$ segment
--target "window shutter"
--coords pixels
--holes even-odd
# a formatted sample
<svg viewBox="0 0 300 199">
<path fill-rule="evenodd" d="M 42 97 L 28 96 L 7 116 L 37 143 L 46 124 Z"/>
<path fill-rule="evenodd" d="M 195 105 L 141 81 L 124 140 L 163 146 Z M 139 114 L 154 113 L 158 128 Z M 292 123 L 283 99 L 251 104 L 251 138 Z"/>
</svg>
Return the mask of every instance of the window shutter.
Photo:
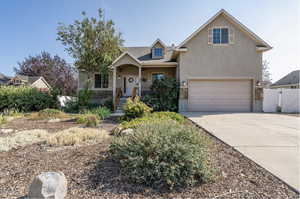
<svg viewBox="0 0 300 199">
<path fill-rule="evenodd" d="M 234 44 L 234 32 L 232 28 L 230 28 L 229 31 L 229 42 L 230 44 Z"/>
<path fill-rule="evenodd" d="M 208 30 L 208 44 L 212 44 L 213 36 L 213 30 L 214 29 L 210 28 Z"/>
</svg>

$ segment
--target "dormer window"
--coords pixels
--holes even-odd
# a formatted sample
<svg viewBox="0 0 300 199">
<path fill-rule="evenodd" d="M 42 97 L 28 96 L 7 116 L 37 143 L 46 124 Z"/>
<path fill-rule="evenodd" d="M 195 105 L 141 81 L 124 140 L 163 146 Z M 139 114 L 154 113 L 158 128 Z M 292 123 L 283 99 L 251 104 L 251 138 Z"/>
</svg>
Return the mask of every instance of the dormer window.
<svg viewBox="0 0 300 199">
<path fill-rule="evenodd" d="M 154 57 L 163 57 L 163 49 L 161 48 L 154 48 Z"/>
<path fill-rule="evenodd" d="M 157 39 L 151 46 L 151 55 L 153 59 L 162 59 L 165 55 L 165 51 L 167 48 L 165 44 L 159 39 Z"/>
</svg>

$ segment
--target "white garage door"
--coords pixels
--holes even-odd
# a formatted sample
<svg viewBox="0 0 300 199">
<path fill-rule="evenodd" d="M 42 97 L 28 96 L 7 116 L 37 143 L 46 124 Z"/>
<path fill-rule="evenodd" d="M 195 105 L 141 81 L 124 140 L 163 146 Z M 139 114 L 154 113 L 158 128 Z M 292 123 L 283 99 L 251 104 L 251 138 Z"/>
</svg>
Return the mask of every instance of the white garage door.
<svg viewBox="0 0 300 199">
<path fill-rule="evenodd" d="M 194 80 L 189 82 L 188 99 L 188 107 L 189 111 L 214 111 L 243 112 L 247 112 L 251 111 L 251 88 L 252 88 L 250 80 Z"/>
</svg>

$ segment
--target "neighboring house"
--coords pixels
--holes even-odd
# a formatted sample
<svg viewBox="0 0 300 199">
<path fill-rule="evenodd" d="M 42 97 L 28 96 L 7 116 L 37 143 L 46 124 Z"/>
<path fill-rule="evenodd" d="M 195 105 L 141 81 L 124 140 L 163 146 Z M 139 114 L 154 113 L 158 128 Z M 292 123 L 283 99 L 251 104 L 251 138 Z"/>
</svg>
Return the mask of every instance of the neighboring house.
<svg viewBox="0 0 300 199">
<path fill-rule="evenodd" d="M 29 76 L 17 75 L 9 80 L 8 85 L 12 85 L 17 86 L 26 85 L 37 88 L 40 90 L 44 91 L 48 91 L 52 88 L 51 87 L 47 82 L 42 76 Z"/>
<path fill-rule="evenodd" d="M 7 76 L 3 75 L 5 74 L 0 73 L 0 87 L 2 85 L 6 85 L 9 81 L 11 78 Z"/>
<path fill-rule="evenodd" d="M 269 45 L 228 13 L 222 9 L 198 29 L 187 38 L 178 46 L 166 46 L 161 40 L 157 39 L 151 46 L 141 47 L 127 47 L 124 51 L 111 65 L 112 72 L 107 75 L 95 73 L 93 83 L 90 88 L 93 92 L 93 102 L 98 102 L 101 100 L 111 97 L 115 100 L 118 92 L 121 91 L 123 96 L 131 96 L 134 88 L 137 88 L 139 96 L 142 96 L 149 91 L 152 83 L 155 79 L 160 79 L 166 77 L 173 77 L 177 79 L 180 84 L 179 111 L 251 111 L 258 112 L 262 111 L 262 90 L 261 86 L 262 76 L 262 53 L 272 48 Z M 79 89 L 83 89 L 87 79 L 85 71 L 79 71 Z"/>
<path fill-rule="evenodd" d="M 296 70 L 288 74 L 270 86 L 270 88 L 274 89 L 279 88 L 289 88 L 293 89 L 296 88 L 300 88 L 300 83 L 299 78 L 300 70 Z"/>
</svg>

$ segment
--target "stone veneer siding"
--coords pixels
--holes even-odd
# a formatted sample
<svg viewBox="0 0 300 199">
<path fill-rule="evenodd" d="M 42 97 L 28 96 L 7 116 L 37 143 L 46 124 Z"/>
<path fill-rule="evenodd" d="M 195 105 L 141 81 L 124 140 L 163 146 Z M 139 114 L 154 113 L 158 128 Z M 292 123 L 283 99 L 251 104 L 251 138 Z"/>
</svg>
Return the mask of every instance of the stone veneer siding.
<svg viewBox="0 0 300 199">
<path fill-rule="evenodd" d="M 106 101 L 107 100 L 112 99 L 113 94 L 112 90 L 104 90 L 106 91 L 101 90 L 97 91 L 99 90 L 92 90 L 91 103 L 98 104 L 100 104 Z"/>
</svg>

